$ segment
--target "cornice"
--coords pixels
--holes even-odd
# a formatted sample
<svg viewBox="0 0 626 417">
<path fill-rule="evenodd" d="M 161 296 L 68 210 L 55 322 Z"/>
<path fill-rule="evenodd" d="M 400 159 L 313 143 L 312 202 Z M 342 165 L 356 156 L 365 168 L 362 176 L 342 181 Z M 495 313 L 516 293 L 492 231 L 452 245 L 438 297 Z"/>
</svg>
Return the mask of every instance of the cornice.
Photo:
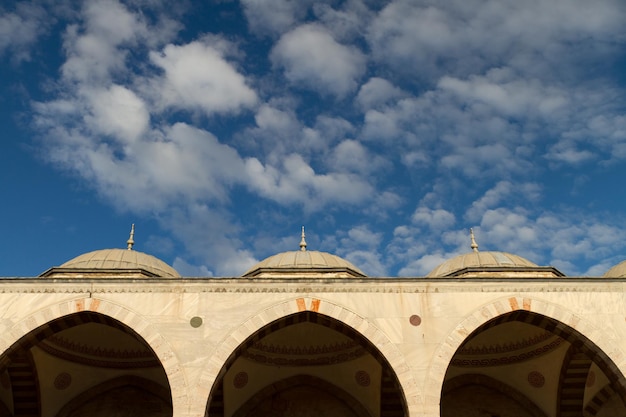
<svg viewBox="0 0 626 417">
<path fill-rule="evenodd" d="M 465 278 L 461 279 L 389 278 L 348 279 L 253 279 L 237 278 L 233 279 L 219 278 L 151 279 L 57 279 L 35 278 L 0 278 L 0 293 L 11 293 L 24 294 L 33 293 L 70 294 L 127 293 L 279 293 L 299 294 L 320 293 L 468 293 L 551 293 L 625 292 L 626 278 L 574 278 L 568 277 L 559 279 L 517 278 Z"/>
</svg>

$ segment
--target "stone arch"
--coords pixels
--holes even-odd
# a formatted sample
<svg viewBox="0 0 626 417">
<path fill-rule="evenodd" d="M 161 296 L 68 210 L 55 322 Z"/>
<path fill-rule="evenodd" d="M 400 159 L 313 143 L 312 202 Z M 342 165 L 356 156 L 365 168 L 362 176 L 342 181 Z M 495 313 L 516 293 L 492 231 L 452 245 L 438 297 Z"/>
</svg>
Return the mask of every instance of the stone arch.
<svg viewBox="0 0 626 417">
<path fill-rule="evenodd" d="M 366 408 L 362 406 L 360 402 L 355 399 L 348 393 L 339 387 L 323 380 L 310 375 L 297 375 L 270 385 L 261 390 L 234 414 L 234 417 L 246 416 L 259 404 L 269 396 L 288 390 L 288 389 L 302 385 L 312 386 L 329 393 L 343 402 L 349 405 L 352 410 L 354 410 L 359 417 L 372 417 Z"/>
<path fill-rule="evenodd" d="M 24 318 L 0 335 L 0 356 L 23 339 L 28 344 L 27 335 L 34 330 L 52 321 L 75 313 L 88 312 L 98 313 L 112 318 L 127 326 L 139 335 L 153 351 L 163 367 L 170 385 L 173 411 L 185 409 L 189 403 L 187 385 L 178 359 L 166 340 L 150 322 L 138 314 L 123 306 L 109 301 L 96 298 L 83 297 L 66 301 L 43 308 Z"/>
<path fill-rule="evenodd" d="M 204 416 L 208 399 L 213 385 L 218 379 L 219 374 L 233 352 L 247 339 L 265 326 L 284 317 L 301 312 L 310 311 L 328 316 L 353 329 L 375 346 L 394 372 L 403 391 L 408 412 L 412 415 L 418 404 L 418 398 L 417 385 L 402 352 L 391 341 L 387 335 L 367 319 L 330 300 L 307 297 L 299 297 L 280 302 L 258 313 L 241 324 L 225 339 L 220 342 L 216 350 L 209 360 L 209 366 L 205 367 L 200 378 L 196 391 L 207 400 L 203 403 L 199 400 L 190 414 L 194 416 Z"/>
<path fill-rule="evenodd" d="M 606 384 L 599 392 L 598 391 L 590 401 L 588 401 L 587 405 L 583 411 L 583 417 L 593 417 L 598 415 L 603 406 L 613 399 L 616 394 L 610 384 Z"/>
<path fill-rule="evenodd" d="M 452 359 L 460 345 L 478 328 L 493 319 L 515 311 L 524 311 L 534 313 L 563 324 L 586 338 L 609 358 L 625 358 L 624 352 L 611 337 L 611 336 L 584 318 L 575 314 L 563 306 L 535 298 L 518 296 L 497 299 L 477 309 L 458 324 L 455 329 L 450 332 L 433 356 L 429 372 L 425 384 L 426 394 L 423 398 L 438 402 L 441 395 L 445 374 Z M 612 366 L 619 372 L 623 374 L 622 370 L 616 363 L 606 364 Z"/>
</svg>

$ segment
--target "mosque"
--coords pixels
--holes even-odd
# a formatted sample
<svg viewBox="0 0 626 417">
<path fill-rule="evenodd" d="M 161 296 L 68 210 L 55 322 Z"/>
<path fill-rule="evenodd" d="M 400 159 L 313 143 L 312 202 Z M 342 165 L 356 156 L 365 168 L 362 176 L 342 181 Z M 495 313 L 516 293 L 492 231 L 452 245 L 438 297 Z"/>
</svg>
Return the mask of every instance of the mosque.
<svg viewBox="0 0 626 417">
<path fill-rule="evenodd" d="M 0 277 L 0 417 L 310 417 L 626 417 L 626 260 L 598 277 L 571 277 L 550 266 L 540 266 L 512 253 L 479 250 L 472 233 L 468 253 L 449 259 L 424 277 L 368 277 L 357 266 L 333 254 L 308 249 L 303 228 L 299 249 L 270 256 L 239 277 L 185 278 L 165 262 L 133 248 L 133 229 L 126 248 L 98 250 L 80 255 L 35 277 Z"/>
</svg>

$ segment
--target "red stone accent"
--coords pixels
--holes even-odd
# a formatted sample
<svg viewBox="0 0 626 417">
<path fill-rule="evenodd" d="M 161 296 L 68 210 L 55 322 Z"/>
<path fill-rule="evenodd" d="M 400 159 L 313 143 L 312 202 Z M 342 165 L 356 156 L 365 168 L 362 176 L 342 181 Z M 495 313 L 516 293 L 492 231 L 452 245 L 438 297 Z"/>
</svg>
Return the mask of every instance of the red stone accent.
<svg viewBox="0 0 626 417">
<path fill-rule="evenodd" d="M 304 298 L 298 298 L 296 301 L 299 313 L 300 312 L 305 311 L 306 309 L 305 301 Z"/>
<path fill-rule="evenodd" d="M 510 298 L 509 299 L 509 303 L 512 311 L 517 310 L 519 309 L 519 305 L 516 298 L 514 297 Z"/>
<path fill-rule="evenodd" d="M 409 320 L 411 325 L 415 326 L 419 326 L 420 325 L 422 320 L 420 316 L 418 315 L 412 315 Z"/>
<path fill-rule="evenodd" d="M 531 310 L 531 299 L 527 298 L 524 298 L 523 301 L 523 309 L 529 311 Z"/>
<path fill-rule="evenodd" d="M 247 373 L 245 372 L 240 372 L 235 375 L 233 382 L 234 387 L 238 389 L 240 389 L 246 386 L 248 382 L 249 378 Z"/>
<path fill-rule="evenodd" d="M 369 373 L 363 370 L 360 370 L 355 373 L 355 379 L 358 385 L 365 387 L 368 387 L 371 383 L 371 379 Z"/>
<path fill-rule="evenodd" d="M 527 379 L 528 379 L 529 384 L 534 387 L 539 388 L 543 387 L 545 383 L 545 378 L 542 373 L 541 373 L 537 371 L 531 371 L 528 375 Z"/>
<path fill-rule="evenodd" d="M 311 311 L 316 312 L 320 311 L 319 310 L 320 302 L 322 302 L 318 299 L 313 299 L 311 303 Z"/>
</svg>

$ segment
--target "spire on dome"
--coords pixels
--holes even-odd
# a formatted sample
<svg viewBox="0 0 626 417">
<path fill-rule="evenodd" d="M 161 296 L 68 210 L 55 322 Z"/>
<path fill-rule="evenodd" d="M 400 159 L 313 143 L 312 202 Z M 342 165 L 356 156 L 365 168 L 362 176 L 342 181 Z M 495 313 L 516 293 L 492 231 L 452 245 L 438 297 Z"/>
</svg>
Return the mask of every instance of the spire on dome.
<svg viewBox="0 0 626 417">
<path fill-rule="evenodd" d="M 131 227 L 130 235 L 129 239 L 127 241 L 127 248 L 128 250 L 132 250 L 134 243 L 134 236 L 135 226 L 133 223 Z"/>
<path fill-rule="evenodd" d="M 473 252 L 478 252 L 478 245 L 476 242 L 472 228 L 470 228 L 470 234 L 471 244 L 470 246 Z"/>
<path fill-rule="evenodd" d="M 304 226 L 302 226 L 301 239 L 301 241 L 299 245 L 300 247 L 300 251 L 306 251 L 307 244 L 305 240 L 305 235 Z"/>
</svg>

